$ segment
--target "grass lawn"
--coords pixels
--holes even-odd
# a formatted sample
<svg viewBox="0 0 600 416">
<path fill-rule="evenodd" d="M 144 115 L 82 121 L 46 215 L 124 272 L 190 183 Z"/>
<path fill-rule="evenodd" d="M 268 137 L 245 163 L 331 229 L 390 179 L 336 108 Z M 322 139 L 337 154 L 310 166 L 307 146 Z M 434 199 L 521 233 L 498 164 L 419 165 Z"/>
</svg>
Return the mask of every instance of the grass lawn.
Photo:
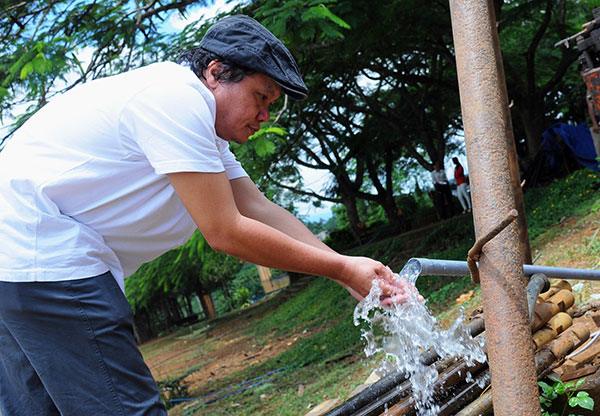
<svg viewBox="0 0 600 416">
<path fill-rule="evenodd" d="M 359 329 L 352 324 L 352 315 L 356 302 L 338 285 L 324 278 L 314 278 L 306 288 L 293 296 L 284 290 L 248 308 L 233 312 L 209 322 L 201 322 L 141 346 L 142 352 L 155 377 L 171 399 L 184 401 L 172 403 L 169 415 L 302 415 L 324 400 L 335 398 L 346 399 L 356 387 L 364 382 L 375 366 L 371 360 L 365 358 Z M 594 171 L 579 171 L 547 188 L 533 190 L 525 194 L 533 256 L 537 258 L 536 264 L 565 267 L 598 268 L 600 248 L 600 202 L 596 198 L 600 180 Z M 350 253 L 376 257 L 397 271 L 409 257 L 423 257 L 465 260 L 467 252 L 474 242 L 472 220 L 466 215 L 407 239 L 401 236 L 374 243 Z M 460 306 L 454 301 L 458 296 L 470 290 L 474 290 L 474 298 L 462 304 L 467 315 L 480 306 L 481 291 L 466 278 L 424 276 L 416 283 L 442 327 L 446 327 L 458 317 Z M 586 282 L 575 295 L 579 303 L 585 302 L 591 294 L 600 293 L 598 284 Z M 219 399 L 209 404 L 202 404 L 214 399 Z"/>
</svg>

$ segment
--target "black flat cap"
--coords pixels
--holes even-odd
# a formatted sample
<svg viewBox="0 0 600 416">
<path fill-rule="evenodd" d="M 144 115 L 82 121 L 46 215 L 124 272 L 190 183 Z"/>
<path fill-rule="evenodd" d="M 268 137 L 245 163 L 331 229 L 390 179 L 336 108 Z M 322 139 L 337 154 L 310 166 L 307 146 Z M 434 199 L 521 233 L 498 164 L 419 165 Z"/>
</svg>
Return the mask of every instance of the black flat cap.
<svg viewBox="0 0 600 416">
<path fill-rule="evenodd" d="M 209 28 L 198 46 L 236 64 L 265 74 L 271 77 L 275 82 L 281 86 L 283 91 L 293 99 L 302 100 L 307 97 L 308 90 L 301 77 L 295 60 L 284 44 L 268 30 L 254 19 L 244 15 L 233 15 L 220 20 Z"/>
</svg>

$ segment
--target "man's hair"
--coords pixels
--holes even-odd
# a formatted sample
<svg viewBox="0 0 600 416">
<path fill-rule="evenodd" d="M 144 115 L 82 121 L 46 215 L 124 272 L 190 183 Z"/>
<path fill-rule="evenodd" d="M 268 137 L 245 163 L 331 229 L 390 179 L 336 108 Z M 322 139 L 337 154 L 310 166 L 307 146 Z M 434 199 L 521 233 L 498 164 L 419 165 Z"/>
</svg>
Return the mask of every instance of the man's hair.
<svg viewBox="0 0 600 416">
<path fill-rule="evenodd" d="M 236 83 L 242 81 L 245 76 L 255 74 L 256 71 L 236 64 L 202 48 L 196 48 L 183 52 L 177 59 L 177 63 L 189 65 L 190 67 L 199 78 L 206 79 L 204 73 L 208 66 L 213 61 L 217 61 L 222 65 L 222 69 L 216 74 L 217 81 L 221 81 L 227 83 Z"/>
</svg>

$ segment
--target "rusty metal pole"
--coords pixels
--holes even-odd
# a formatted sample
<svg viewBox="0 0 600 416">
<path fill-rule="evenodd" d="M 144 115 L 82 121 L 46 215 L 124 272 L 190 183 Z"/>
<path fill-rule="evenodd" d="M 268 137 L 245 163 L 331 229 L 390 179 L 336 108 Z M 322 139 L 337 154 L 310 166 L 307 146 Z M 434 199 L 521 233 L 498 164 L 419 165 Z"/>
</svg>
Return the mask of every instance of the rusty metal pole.
<svg viewBox="0 0 600 416">
<path fill-rule="evenodd" d="M 508 103 L 496 24 L 492 0 L 450 0 L 450 6 L 466 146 L 471 182 L 476 238 L 483 236 L 501 221 L 517 204 L 512 183 L 511 162 L 515 147 L 512 137 Z M 540 416 L 540 407 L 526 297 L 526 279 L 523 272 L 517 223 L 513 223 L 483 247 L 479 265 L 493 394 L 494 414 L 498 416 Z"/>
<path fill-rule="evenodd" d="M 510 112 L 507 112 L 508 120 L 508 130 L 509 134 L 507 134 L 508 144 L 509 147 L 515 148 L 515 151 L 509 153 L 509 161 L 511 173 L 511 177 L 514 199 L 515 197 L 515 206 L 519 214 L 516 220 L 518 228 L 518 232 L 521 256 L 523 264 L 532 264 L 532 258 L 526 219 L 525 207 L 521 185 L 521 181 L 512 127 L 512 123 L 510 119 Z M 505 81 L 503 77 L 500 84 L 505 86 Z"/>
</svg>

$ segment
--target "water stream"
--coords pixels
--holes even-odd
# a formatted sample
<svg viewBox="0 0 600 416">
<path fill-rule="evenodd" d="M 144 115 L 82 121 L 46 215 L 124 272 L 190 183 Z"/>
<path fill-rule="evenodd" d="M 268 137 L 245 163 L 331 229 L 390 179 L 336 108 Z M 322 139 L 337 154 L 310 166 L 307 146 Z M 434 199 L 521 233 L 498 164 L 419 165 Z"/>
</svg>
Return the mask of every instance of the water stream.
<svg viewBox="0 0 600 416">
<path fill-rule="evenodd" d="M 438 408 L 433 399 L 433 383 L 437 380 L 438 372 L 431 366 L 421 364 L 420 357 L 423 352 L 432 349 L 440 357 L 454 356 L 463 359 L 469 364 L 486 361 L 486 357 L 482 349 L 483 340 L 472 338 L 465 329 L 463 312 L 449 329 L 443 330 L 439 328 L 435 319 L 425 304 L 417 298 L 418 294 L 412 294 L 406 302 L 383 307 L 380 300 L 382 292 L 375 281 L 369 295 L 359 302 L 354 311 L 354 323 L 359 326 L 364 320 L 368 327 L 362 330 L 362 336 L 366 343 L 364 350 L 368 358 L 383 352 L 383 359 L 376 362 L 377 372 L 383 375 L 398 371 L 408 373 L 413 392 L 416 396 L 418 414 L 424 416 L 433 416 L 437 414 Z M 408 263 L 395 278 L 407 280 L 414 285 L 418 277 L 418 270 Z M 469 374 L 467 380 L 471 379 Z"/>
</svg>

